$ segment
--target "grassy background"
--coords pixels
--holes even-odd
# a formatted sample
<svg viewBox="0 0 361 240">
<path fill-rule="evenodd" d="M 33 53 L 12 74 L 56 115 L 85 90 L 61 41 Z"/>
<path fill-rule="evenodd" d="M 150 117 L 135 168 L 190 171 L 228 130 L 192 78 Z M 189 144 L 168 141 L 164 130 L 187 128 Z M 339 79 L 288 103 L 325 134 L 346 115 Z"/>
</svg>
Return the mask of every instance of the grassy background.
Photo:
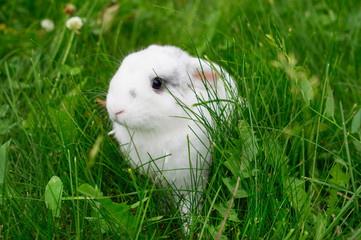
<svg viewBox="0 0 361 240">
<path fill-rule="evenodd" d="M 240 179 L 238 193 L 227 220 L 220 239 L 358 239 L 361 235 L 360 189 L 361 176 L 360 107 L 361 41 L 360 37 L 361 5 L 359 1 L 226 1 L 122 1 L 111 23 L 98 25 L 96 20 L 106 8 L 107 0 L 71 1 L 77 8 L 76 15 L 87 19 L 78 35 L 64 27 L 68 16 L 63 13 L 64 1 L 4 1 L 0 8 L 0 142 L 2 146 L 0 153 L 0 238 L 48 239 L 151 238 L 183 239 L 178 213 L 158 206 L 164 205 L 161 195 L 147 179 L 128 169 L 114 140 L 107 135 L 111 127 L 106 111 L 96 103 L 95 98 L 105 98 L 109 82 L 123 57 L 129 53 L 153 43 L 177 45 L 193 55 L 206 55 L 229 71 L 238 83 L 240 95 L 247 99 L 247 107 L 239 109 L 243 118 L 231 120 L 229 124 L 220 123 L 212 134 L 215 146 L 213 169 L 203 208 L 197 219 L 198 229 L 191 231 L 191 237 L 209 239 L 216 238 L 233 194 L 236 180 Z M 45 188 L 52 176 L 58 176 L 63 184 L 62 204 L 58 218 L 46 206 L 44 200 Z M 55 24 L 54 32 L 44 32 L 39 25 L 43 18 L 51 18 Z M 95 198 L 87 201 L 84 196 Z"/>
</svg>

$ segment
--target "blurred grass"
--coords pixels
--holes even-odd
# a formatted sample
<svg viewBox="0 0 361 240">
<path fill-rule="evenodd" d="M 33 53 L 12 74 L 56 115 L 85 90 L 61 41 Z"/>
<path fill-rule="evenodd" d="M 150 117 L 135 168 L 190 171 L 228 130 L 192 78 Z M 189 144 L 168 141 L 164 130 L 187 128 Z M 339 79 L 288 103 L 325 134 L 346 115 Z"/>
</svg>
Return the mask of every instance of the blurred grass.
<svg viewBox="0 0 361 240">
<path fill-rule="evenodd" d="M 247 197 L 237 198 L 221 238 L 236 239 L 264 238 L 269 239 L 356 239 L 360 237 L 360 138 L 361 134 L 355 115 L 360 108 L 361 87 L 360 83 L 361 43 L 360 35 L 361 5 L 358 1 L 222 1 L 121 1 L 111 25 L 98 25 L 96 20 L 109 1 L 72 1 L 77 8 L 76 15 L 87 19 L 79 34 L 74 34 L 64 26 L 68 16 L 63 13 L 65 1 L 5 1 L 0 7 L 0 135 L 1 146 L 10 139 L 7 160 L 1 159 L 7 171 L 0 170 L 5 182 L 1 183 L 0 236 L 5 239 L 82 238 L 182 238 L 177 211 L 169 211 L 161 197 L 162 191 L 155 189 L 148 179 L 128 170 L 114 140 L 108 136 L 111 126 L 105 110 L 96 104 L 95 98 L 105 98 L 109 81 L 125 55 L 153 43 L 176 45 L 195 55 L 207 56 L 227 69 L 238 83 L 240 95 L 246 99 L 248 107 L 240 109 L 243 121 L 231 118 L 229 125 L 220 124 L 212 134 L 214 141 L 214 164 L 202 212 L 198 218 L 199 229 L 192 231 L 193 237 L 215 238 L 233 193 L 228 187 L 240 176 L 240 190 L 245 191 Z M 101 210 L 119 206 L 105 200 L 92 201 L 81 199 L 85 195 L 76 190 L 84 183 L 97 188 L 92 194 L 112 197 L 113 202 L 130 205 L 139 202 L 139 206 L 119 215 L 133 214 L 135 229 L 119 230 L 119 219 Z M 56 174 L 64 183 L 62 208 L 59 218 L 54 218 L 44 204 L 44 193 L 47 183 Z M 55 31 L 45 32 L 40 26 L 40 21 L 47 17 L 55 22 Z"/>
</svg>

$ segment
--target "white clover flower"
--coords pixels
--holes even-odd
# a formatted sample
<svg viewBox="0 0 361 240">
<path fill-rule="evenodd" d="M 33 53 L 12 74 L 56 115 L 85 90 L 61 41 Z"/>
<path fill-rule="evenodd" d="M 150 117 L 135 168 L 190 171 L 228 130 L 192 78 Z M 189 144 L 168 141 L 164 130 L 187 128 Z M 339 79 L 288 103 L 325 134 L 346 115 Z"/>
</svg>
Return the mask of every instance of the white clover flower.
<svg viewBox="0 0 361 240">
<path fill-rule="evenodd" d="M 43 19 L 41 22 L 41 27 L 45 29 L 46 32 L 50 32 L 54 30 L 54 25 L 53 21 L 52 21 L 49 19 Z"/>
<path fill-rule="evenodd" d="M 83 25 L 81 18 L 76 16 L 77 17 L 73 17 L 69 19 L 66 23 L 67 28 L 71 29 L 72 30 L 77 30 L 81 29 L 81 28 Z"/>
</svg>

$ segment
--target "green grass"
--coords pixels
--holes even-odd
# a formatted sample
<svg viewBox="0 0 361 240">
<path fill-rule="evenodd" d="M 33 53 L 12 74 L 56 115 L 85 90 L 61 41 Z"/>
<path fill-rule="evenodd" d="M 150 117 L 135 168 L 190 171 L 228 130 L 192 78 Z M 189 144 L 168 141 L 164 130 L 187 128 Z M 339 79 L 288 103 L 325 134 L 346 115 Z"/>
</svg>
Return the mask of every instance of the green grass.
<svg viewBox="0 0 361 240">
<path fill-rule="evenodd" d="M 193 55 L 206 56 L 225 68 L 237 81 L 240 95 L 246 99 L 246 107 L 238 107 L 240 117 L 234 117 L 225 124 L 219 119 L 216 129 L 212 133 L 214 144 L 214 160 L 202 210 L 196 221 L 198 229 L 193 229 L 189 238 L 215 239 L 228 209 L 238 178 L 239 187 L 220 239 L 359 239 L 361 235 L 361 126 L 360 98 L 361 94 L 361 39 L 360 35 L 361 5 L 359 1 L 171 1 L 122 1 L 111 25 L 97 26 L 96 20 L 108 1 L 72 1 L 77 8 L 76 16 L 88 18 L 79 34 L 75 34 L 64 26 L 68 17 L 62 12 L 65 3 L 58 1 L 4 1 L 0 8 L 0 135 L 0 232 L 2 239 L 132 239 L 183 239 L 179 217 L 176 210 L 168 210 L 161 191 L 148 179 L 129 169 L 118 149 L 118 144 L 108 134 L 112 127 L 105 110 L 96 103 L 95 98 L 105 99 L 109 81 L 125 55 L 153 43 L 177 45 Z M 47 208 L 44 196 L 48 181 L 57 175 L 63 184 L 61 208 L 56 203 L 53 211 Z M 43 18 L 51 18 L 55 24 L 54 32 L 44 32 L 39 25 Z"/>
</svg>

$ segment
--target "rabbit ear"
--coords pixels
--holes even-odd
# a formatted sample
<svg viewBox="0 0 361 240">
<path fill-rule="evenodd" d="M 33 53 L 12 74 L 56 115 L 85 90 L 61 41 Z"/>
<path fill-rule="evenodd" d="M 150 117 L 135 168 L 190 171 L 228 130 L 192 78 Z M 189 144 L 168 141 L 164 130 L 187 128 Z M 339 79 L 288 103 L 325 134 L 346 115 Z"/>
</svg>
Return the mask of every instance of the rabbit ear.
<svg viewBox="0 0 361 240">
<path fill-rule="evenodd" d="M 198 71 L 193 75 L 195 79 L 200 80 L 205 80 L 205 79 L 209 81 L 214 81 L 219 78 L 218 72 L 217 74 L 213 69 L 210 69 L 210 71 L 204 72 L 205 71 L 200 72 Z"/>
<path fill-rule="evenodd" d="M 202 59 L 197 58 L 193 58 L 192 60 L 193 76 L 196 80 L 207 80 L 210 82 L 217 80 L 219 77 L 219 76 L 216 70 L 212 68 L 212 66 L 210 63 Z M 213 65 L 213 67 L 219 68 L 218 67 L 217 65 Z"/>
</svg>

